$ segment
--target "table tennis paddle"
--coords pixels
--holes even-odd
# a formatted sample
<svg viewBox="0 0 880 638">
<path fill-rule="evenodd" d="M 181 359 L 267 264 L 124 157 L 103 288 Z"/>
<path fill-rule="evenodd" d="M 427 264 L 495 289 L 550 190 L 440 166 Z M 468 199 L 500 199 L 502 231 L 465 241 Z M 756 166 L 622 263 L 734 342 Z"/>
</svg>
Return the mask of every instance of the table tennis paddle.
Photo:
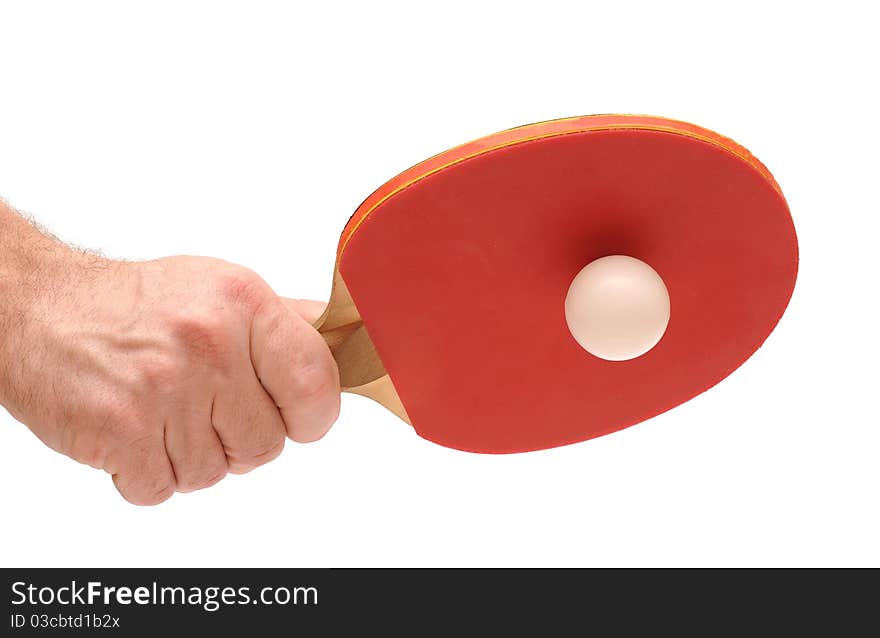
<svg viewBox="0 0 880 638">
<path fill-rule="evenodd" d="M 794 288 L 798 263 L 797 239 L 785 199 L 769 171 L 743 147 L 717 133 L 683 122 L 650 116 L 596 115 L 548 121 L 503 131 L 443 152 L 401 173 L 366 198 L 345 226 L 338 246 L 330 304 L 316 324 L 338 362 L 343 389 L 373 398 L 413 426 L 418 434 L 441 445 L 475 452 L 504 453 L 550 448 L 604 435 L 653 417 L 707 390 L 737 368 L 762 344 L 782 316 Z"/>
</svg>

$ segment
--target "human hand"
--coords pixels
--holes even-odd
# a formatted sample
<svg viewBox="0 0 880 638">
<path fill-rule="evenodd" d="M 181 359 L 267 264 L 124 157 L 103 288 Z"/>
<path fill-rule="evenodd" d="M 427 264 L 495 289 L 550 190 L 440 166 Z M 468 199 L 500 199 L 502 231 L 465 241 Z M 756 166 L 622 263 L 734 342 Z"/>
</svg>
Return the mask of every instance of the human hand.
<svg viewBox="0 0 880 638">
<path fill-rule="evenodd" d="M 313 441 L 324 435 L 338 416 L 340 397 L 338 371 L 327 345 L 311 324 L 320 313 L 323 304 L 279 298 L 261 278 L 245 268 L 211 258 L 174 257 L 138 263 L 112 261 L 58 247 L 20 282 L 3 290 L 7 300 L 4 336 L 0 336 L 0 402 L 52 449 L 111 474 L 118 490 L 128 501 L 145 506 L 162 502 L 176 491 L 186 492 L 211 486 L 230 473 L 245 473 L 279 456 L 288 437 L 297 442 Z"/>
</svg>

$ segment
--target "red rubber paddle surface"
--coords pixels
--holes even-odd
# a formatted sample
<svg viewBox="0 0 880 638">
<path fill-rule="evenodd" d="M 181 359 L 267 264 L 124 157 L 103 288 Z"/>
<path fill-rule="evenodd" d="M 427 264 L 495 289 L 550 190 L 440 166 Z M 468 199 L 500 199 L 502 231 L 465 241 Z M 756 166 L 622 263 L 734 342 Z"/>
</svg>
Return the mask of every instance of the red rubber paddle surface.
<svg viewBox="0 0 880 638">
<path fill-rule="evenodd" d="M 434 442 L 469 451 L 500 453 L 541 449 L 589 439 L 638 423 L 694 397 L 727 376 L 757 349 L 776 325 L 792 293 L 797 271 L 797 241 L 786 203 L 766 169 L 733 142 L 692 126 L 685 130 L 627 127 L 632 118 L 618 116 L 619 127 L 540 136 L 542 124 L 520 129 L 523 140 L 493 148 L 489 142 L 477 155 L 432 158 L 430 171 L 415 167 L 368 199 L 348 225 L 340 248 L 339 269 L 418 434 Z M 649 353 L 630 361 L 609 363 L 584 351 L 567 331 L 563 303 L 572 278 L 591 261 L 611 254 L 631 255 L 651 265 L 667 283 L 672 315 L 664 337 Z"/>
</svg>

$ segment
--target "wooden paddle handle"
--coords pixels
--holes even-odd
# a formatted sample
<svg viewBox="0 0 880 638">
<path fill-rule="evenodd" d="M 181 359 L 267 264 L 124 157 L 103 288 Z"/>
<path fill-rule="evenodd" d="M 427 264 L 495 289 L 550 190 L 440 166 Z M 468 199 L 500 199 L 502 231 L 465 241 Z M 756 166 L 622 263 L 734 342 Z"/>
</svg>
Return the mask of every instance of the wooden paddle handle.
<svg viewBox="0 0 880 638">
<path fill-rule="evenodd" d="M 341 390 L 369 397 L 378 402 L 409 424 L 410 420 L 377 352 L 341 275 L 335 270 L 330 300 L 322 316 L 313 324 L 328 345 L 339 369 Z"/>
<path fill-rule="evenodd" d="M 324 312 L 314 325 L 328 345 L 338 365 L 340 376 L 341 387 L 346 390 L 360 386 L 384 376 L 386 372 L 344 282 L 336 270 L 334 277 L 330 300 Z"/>
</svg>

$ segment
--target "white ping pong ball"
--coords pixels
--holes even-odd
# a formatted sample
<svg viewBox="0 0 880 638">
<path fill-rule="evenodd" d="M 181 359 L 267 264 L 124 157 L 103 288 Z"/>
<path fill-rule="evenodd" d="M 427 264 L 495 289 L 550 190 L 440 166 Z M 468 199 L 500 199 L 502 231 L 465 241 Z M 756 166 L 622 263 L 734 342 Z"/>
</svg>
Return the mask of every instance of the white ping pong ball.
<svg viewBox="0 0 880 638">
<path fill-rule="evenodd" d="M 615 255 L 597 259 L 586 266 L 574 277 L 565 299 L 565 317 L 570 332 L 579 345 L 591 354 L 608 361 L 623 361 L 633 359 L 646 353 L 660 341 L 667 327 L 670 316 L 670 300 L 666 286 L 656 271 L 643 261 L 629 256 Z"/>
</svg>

